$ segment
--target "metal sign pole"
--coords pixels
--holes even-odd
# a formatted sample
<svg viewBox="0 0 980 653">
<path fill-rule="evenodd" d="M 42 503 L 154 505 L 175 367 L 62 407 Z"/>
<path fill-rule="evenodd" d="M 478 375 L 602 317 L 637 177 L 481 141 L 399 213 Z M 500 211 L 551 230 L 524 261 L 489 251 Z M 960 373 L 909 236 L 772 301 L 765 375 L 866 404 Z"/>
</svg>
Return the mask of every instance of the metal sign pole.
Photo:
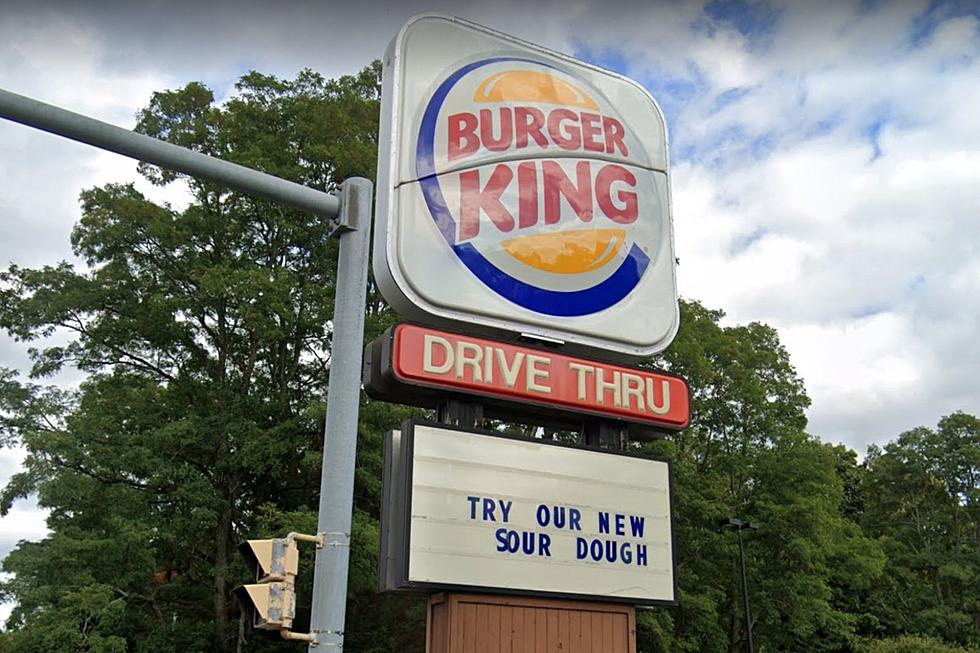
<svg viewBox="0 0 980 653">
<path fill-rule="evenodd" d="M 365 178 L 351 178 L 342 184 L 340 222 L 342 227 L 337 276 L 319 507 L 318 530 L 324 545 L 316 552 L 311 623 L 311 633 L 315 639 L 310 645 L 310 650 L 323 651 L 343 648 L 349 559 L 354 477 L 362 362 L 366 288 L 372 212 L 373 184 Z"/>
<path fill-rule="evenodd" d="M 338 201 L 335 196 L 303 185 L 204 154 L 1 89 L 0 90 L 0 117 L 70 139 L 217 183 L 276 202 L 285 204 L 329 218 L 336 218 L 338 211 Z"/>
</svg>

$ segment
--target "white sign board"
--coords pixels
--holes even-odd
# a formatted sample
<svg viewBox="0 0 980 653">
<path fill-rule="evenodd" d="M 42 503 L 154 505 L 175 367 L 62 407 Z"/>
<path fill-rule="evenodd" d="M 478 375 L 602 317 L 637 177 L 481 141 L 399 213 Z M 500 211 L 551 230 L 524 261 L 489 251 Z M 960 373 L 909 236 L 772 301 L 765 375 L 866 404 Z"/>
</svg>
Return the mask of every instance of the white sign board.
<svg viewBox="0 0 980 653">
<path fill-rule="evenodd" d="M 472 324 L 490 330 L 521 333 L 631 357 L 642 357 L 663 350 L 675 335 L 678 323 L 665 121 L 653 98 L 635 81 L 456 18 L 420 15 L 402 29 L 385 54 L 374 263 L 375 276 L 386 299 L 403 315 L 431 322 Z"/>
<path fill-rule="evenodd" d="M 404 493 L 404 522 L 397 535 L 405 551 L 396 585 L 405 588 L 489 588 L 493 590 L 606 599 L 639 604 L 675 604 L 674 552 L 671 521 L 670 469 L 667 462 L 631 455 L 596 451 L 528 439 L 468 432 L 432 425 L 410 423 L 401 433 Z"/>
</svg>

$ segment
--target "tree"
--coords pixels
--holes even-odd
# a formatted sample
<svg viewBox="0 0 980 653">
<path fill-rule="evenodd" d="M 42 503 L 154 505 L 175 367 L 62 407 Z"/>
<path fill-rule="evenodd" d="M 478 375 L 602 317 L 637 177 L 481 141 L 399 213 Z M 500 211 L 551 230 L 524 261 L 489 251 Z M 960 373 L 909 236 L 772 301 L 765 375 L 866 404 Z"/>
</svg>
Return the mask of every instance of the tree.
<svg viewBox="0 0 980 653">
<path fill-rule="evenodd" d="M 843 611 L 842 597 L 868 584 L 882 570 L 882 552 L 844 514 L 844 486 L 837 474 L 838 452 L 805 433 L 808 396 L 774 330 L 764 324 L 722 327 L 723 314 L 692 302 L 683 302 L 679 335 L 657 363 L 687 378 L 692 390 L 693 425 L 669 439 L 646 448 L 673 459 L 680 608 L 669 617 L 640 615 L 641 651 L 742 651 L 745 635 L 736 544 L 732 534 L 719 532 L 719 521 L 734 517 L 760 522 L 762 526 L 747 537 L 745 546 L 752 605 L 754 638 L 759 650 L 847 650 L 855 638 L 855 616 Z"/>
<path fill-rule="evenodd" d="M 980 419 L 964 413 L 956 413 L 941 419 L 936 430 L 920 427 L 906 432 L 883 448 L 870 447 L 866 461 L 867 470 L 863 491 L 866 508 L 862 520 L 866 533 L 880 539 L 888 557 L 887 569 L 871 598 L 880 623 L 879 632 L 890 635 L 912 633 L 937 637 L 950 642 L 980 647 Z"/>
<path fill-rule="evenodd" d="M 0 379 L 0 438 L 28 449 L 26 467 L 2 493 L 4 513 L 15 499 L 34 492 L 49 511 L 50 536 L 38 544 L 21 544 L 3 564 L 15 577 L 2 590 L 17 603 L 9 623 L 13 650 L 230 650 L 237 645 L 264 648 L 264 640 L 245 642 L 231 589 L 245 577 L 232 551 L 240 539 L 312 523 L 318 490 L 325 381 L 328 376 L 336 246 L 328 221 L 187 177 L 194 200 L 185 211 L 151 203 L 131 186 L 111 185 L 82 192 L 82 218 L 72 234 L 72 246 L 89 268 L 80 271 L 65 263 L 36 270 L 13 267 L 0 275 L 0 327 L 22 341 L 37 341 L 58 331 L 72 336 L 68 345 L 33 348 L 31 376 L 39 380 L 70 364 L 89 375 L 75 393 L 20 382 L 8 371 Z M 138 117 L 137 131 L 327 191 L 349 176 L 371 177 L 375 168 L 380 66 L 377 62 L 357 75 L 329 81 L 308 70 L 289 81 L 250 72 L 237 83 L 237 95 L 221 105 L 201 83 L 155 94 Z M 360 462 L 371 473 L 358 475 L 352 566 L 353 626 L 349 641 L 358 642 L 358 613 L 365 598 L 381 611 L 386 605 L 373 594 L 373 557 L 379 487 L 375 478 L 381 430 L 398 416 L 367 411 Z M 377 331 L 391 319 L 374 292 L 367 329 Z M 142 163 L 141 172 L 154 183 L 169 184 L 180 176 Z M 386 637 L 405 637 L 397 620 L 370 635 L 386 651 Z"/>
<path fill-rule="evenodd" d="M 966 653 L 966 649 L 949 645 L 937 639 L 912 636 L 903 636 L 892 639 L 884 639 L 873 642 L 868 648 L 868 653 Z"/>
</svg>

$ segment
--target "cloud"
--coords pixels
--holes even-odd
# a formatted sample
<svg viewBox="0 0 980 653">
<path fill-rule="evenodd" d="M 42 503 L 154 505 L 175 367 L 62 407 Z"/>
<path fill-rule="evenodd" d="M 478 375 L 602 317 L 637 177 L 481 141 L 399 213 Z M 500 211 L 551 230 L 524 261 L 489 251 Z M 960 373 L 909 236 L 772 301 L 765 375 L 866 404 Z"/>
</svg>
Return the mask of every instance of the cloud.
<svg viewBox="0 0 980 653">
<path fill-rule="evenodd" d="M 980 210 L 980 132 L 974 127 L 980 89 L 980 41 L 977 17 L 933 10 L 927 3 L 834 3 L 773 5 L 760 34 L 707 8 L 694 20 L 689 7 L 660 22 L 675 35 L 662 42 L 659 31 L 611 35 L 608 46 L 591 44 L 593 52 L 614 48 L 630 54 L 608 59 L 643 79 L 678 75 L 661 88 L 670 104 L 673 90 L 682 96 L 671 124 L 676 238 L 681 265 L 678 274 L 682 293 L 728 311 L 730 321 L 762 320 L 777 326 L 812 396 L 811 430 L 860 449 L 958 409 L 979 412 L 980 400 L 972 390 L 979 351 L 969 336 L 979 321 L 976 223 Z"/>
<path fill-rule="evenodd" d="M 8 514 L 2 518 L 4 527 L 0 532 L 0 561 L 16 546 L 19 540 L 34 540 L 42 538 L 48 532 L 45 522 L 46 512 L 40 510 L 37 505 L 36 500 L 32 499 L 17 501 Z M 0 449 L 0 484 L 6 485 L 12 475 L 20 469 L 25 455 L 22 450 L 14 449 Z"/>
</svg>

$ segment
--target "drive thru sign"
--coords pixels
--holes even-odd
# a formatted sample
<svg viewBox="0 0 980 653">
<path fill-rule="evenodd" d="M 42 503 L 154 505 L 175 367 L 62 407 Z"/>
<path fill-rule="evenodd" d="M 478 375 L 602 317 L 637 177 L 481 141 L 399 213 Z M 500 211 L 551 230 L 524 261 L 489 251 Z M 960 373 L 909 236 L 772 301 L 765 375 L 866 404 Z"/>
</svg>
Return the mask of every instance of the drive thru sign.
<svg viewBox="0 0 980 653">
<path fill-rule="evenodd" d="M 666 126 L 659 108 L 644 89 L 626 78 L 461 20 L 423 15 L 407 23 L 385 55 L 374 272 L 386 299 L 401 313 L 427 322 L 466 323 L 486 331 L 518 333 L 569 343 L 574 349 L 607 351 L 625 357 L 642 357 L 665 349 L 677 330 L 677 306 L 669 190 Z"/>
</svg>

